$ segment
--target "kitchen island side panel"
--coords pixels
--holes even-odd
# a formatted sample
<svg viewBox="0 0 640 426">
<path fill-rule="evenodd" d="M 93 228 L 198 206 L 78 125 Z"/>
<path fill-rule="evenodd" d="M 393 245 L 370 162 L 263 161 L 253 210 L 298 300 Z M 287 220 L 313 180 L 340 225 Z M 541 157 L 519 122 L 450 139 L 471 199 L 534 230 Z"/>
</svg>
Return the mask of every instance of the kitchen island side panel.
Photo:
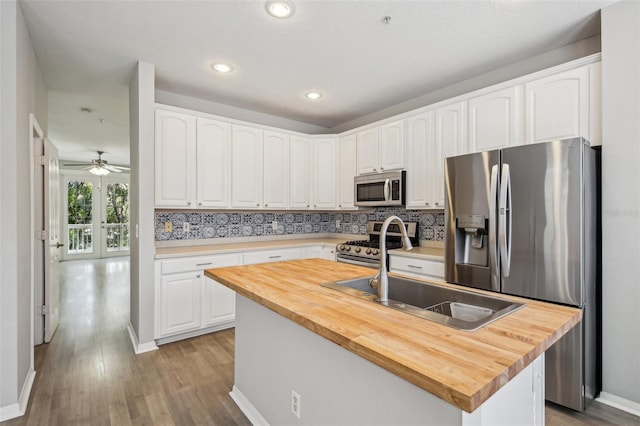
<svg viewBox="0 0 640 426">
<path fill-rule="evenodd" d="M 472 413 L 467 413 L 387 371 L 239 294 L 237 300 L 235 375 L 235 388 L 269 424 L 311 425 L 316 424 L 385 425 L 410 424 L 467 425 L 496 424 L 508 419 L 508 424 L 544 424 L 543 413 L 544 394 L 531 396 L 531 381 L 537 371 L 544 375 L 543 356 L 530 365 L 503 388 Z M 300 396 L 300 420 L 291 411 L 291 393 L 294 389 Z"/>
</svg>

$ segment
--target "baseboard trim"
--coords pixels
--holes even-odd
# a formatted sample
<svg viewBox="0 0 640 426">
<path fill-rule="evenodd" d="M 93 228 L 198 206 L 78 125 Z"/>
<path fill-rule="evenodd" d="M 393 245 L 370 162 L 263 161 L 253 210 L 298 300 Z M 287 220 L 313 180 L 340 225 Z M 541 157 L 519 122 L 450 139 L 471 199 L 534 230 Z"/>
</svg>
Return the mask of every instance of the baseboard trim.
<svg viewBox="0 0 640 426">
<path fill-rule="evenodd" d="M 154 341 L 141 344 L 138 342 L 138 338 L 132 325 L 128 324 L 127 328 L 134 352 L 136 354 L 140 354 L 158 349 L 158 347 Z"/>
<path fill-rule="evenodd" d="M 635 402 L 606 392 L 600 392 L 599 397 L 595 400 L 597 401 L 610 406 L 621 410 L 640 417 L 640 403 Z"/>
<path fill-rule="evenodd" d="M 0 422 L 23 416 L 26 411 L 31 391 L 35 378 L 36 374 L 35 370 L 30 370 L 26 377 L 19 397 L 18 402 L 0 408 Z"/>
<path fill-rule="evenodd" d="M 254 426 L 269 426 L 269 424 L 250 401 L 246 398 L 242 392 L 234 385 L 231 392 L 229 394 L 236 404 Z"/>
</svg>

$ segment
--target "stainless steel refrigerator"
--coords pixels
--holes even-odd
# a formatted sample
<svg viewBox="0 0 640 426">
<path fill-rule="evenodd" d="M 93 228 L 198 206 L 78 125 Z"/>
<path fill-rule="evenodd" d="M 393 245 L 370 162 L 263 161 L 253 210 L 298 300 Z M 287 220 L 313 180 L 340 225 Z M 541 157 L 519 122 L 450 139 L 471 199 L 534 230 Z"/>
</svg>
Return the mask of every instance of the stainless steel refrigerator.
<svg viewBox="0 0 640 426">
<path fill-rule="evenodd" d="M 546 399 L 581 412 L 596 395 L 598 386 L 596 361 L 597 355 L 596 293 L 599 256 L 598 196 L 599 154 L 584 139 L 575 138 L 452 157 L 445 160 L 445 206 L 446 236 L 445 277 L 448 282 L 576 307 L 583 309 L 583 320 L 546 352 Z"/>
</svg>

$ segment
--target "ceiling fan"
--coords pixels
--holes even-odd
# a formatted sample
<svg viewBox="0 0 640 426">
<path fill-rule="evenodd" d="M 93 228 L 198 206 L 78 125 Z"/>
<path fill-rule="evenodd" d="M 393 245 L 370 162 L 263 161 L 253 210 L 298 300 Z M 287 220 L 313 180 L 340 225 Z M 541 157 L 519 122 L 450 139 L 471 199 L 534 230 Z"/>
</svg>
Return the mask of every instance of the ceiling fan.
<svg viewBox="0 0 640 426">
<path fill-rule="evenodd" d="M 98 159 L 91 160 L 91 163 L 78 163 L 64 164 L 64 166 L 86 166 L 81 169 L 83 170 L 87 170 L 93 174 L 100 176 L 108 175 L 111 172 L 119 173 L 124 170 L 127 171 L 131 169 L 129 167 L 121 166 L 109 165 L 107 161 L 102 159 L 101 157 L 104 151 L 98 151 Z"/>
</svg>

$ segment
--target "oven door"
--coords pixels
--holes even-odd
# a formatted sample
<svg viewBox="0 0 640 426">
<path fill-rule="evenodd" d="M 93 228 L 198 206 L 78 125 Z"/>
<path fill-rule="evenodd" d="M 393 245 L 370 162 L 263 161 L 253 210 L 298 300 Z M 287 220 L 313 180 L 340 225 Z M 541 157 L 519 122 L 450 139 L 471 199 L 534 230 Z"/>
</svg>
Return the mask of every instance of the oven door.
<svg viewBox="0 0 640 426">
<path fill-rule="evenodd" d="M 346 263 L 354 265 L 367 267 L 377 269 L 380 267 L 380 262 L 377 260 L 365 258 L 344 254 L 337 254 L 336 259 L 339 262 Z"/>
</svg>

